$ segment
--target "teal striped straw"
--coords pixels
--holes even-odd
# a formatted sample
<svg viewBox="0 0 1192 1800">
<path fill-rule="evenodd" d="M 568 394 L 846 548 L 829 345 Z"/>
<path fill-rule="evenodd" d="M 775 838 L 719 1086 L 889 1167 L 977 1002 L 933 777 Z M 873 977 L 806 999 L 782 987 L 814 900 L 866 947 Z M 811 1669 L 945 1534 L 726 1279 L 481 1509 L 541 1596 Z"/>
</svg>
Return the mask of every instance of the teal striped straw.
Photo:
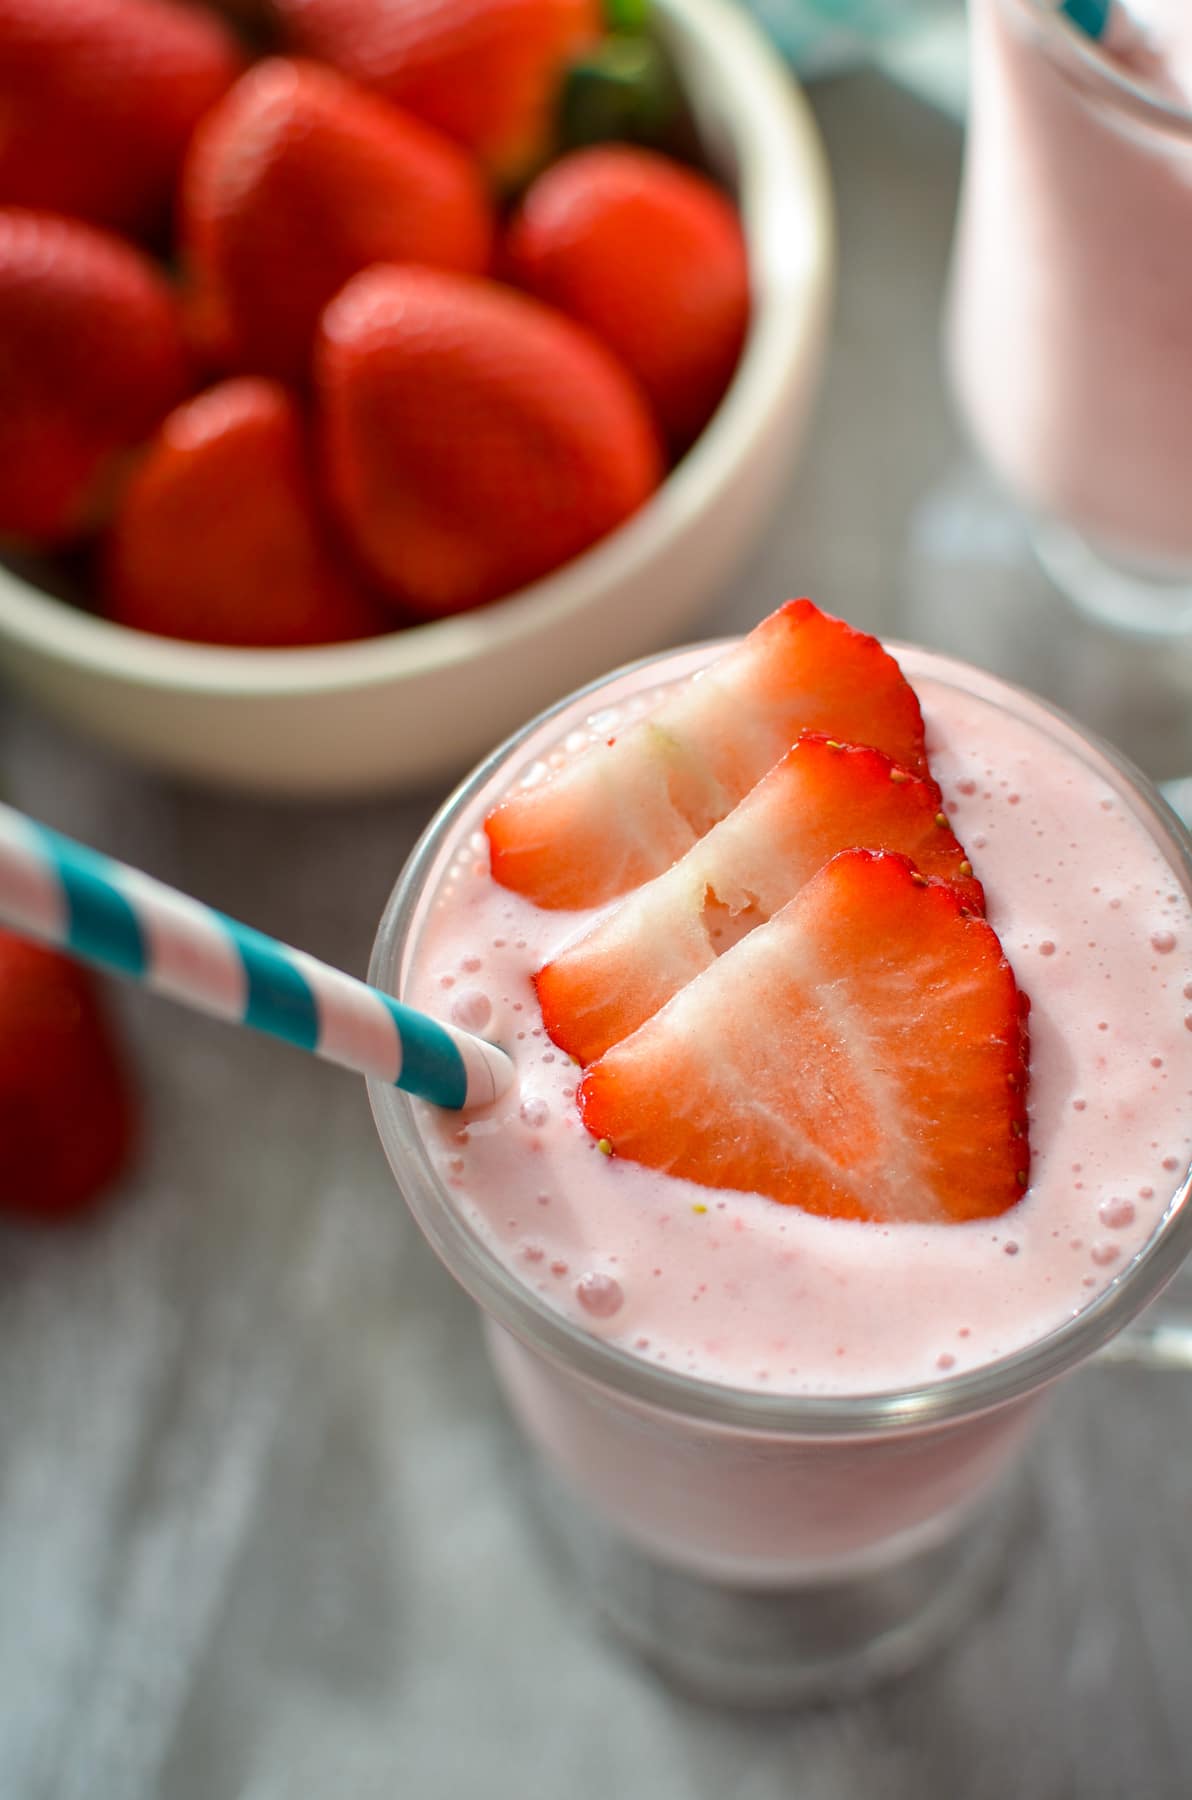
<svg viewBox="0 0 1192 1800">
<path fill-rule="evenodd" d="M 1103 37 L 1107 30 L 1113 8 L 1113 0 L 1062 0 L 1059 10 L 1090 38 L 1097 40 Z"/>
<path fill-rule="evenodd" d="M 120 974 L 201 1010 L 278 1038 L 332 1062 L 404 1089 L 444 1108 L 459 1110 L 490 1103 L 510 1086 L 513 1064 L 500 1048 L 399 1003 L 385 993 L 231 919 L 140 872 L 91 850 L 0 804 L 0 920 L 18 931 L 63 947 L 82 960 Z"/>
</svg>

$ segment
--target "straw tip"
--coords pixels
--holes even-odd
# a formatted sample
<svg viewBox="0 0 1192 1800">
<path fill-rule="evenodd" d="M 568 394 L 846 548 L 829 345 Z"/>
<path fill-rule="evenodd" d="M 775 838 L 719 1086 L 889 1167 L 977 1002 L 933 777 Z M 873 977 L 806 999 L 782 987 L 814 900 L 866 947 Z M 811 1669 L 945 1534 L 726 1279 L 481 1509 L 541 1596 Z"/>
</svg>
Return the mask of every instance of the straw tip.
<svg viewBox="0 0 1192 1800">
<path fill-rule="evenodd" d="M 463 1109 L 470 1110 L 490 1105 L 503 1096 L 513 1085 L 515 1072 L 512 1060 L 500 1047 L 480 1038 L 474 1038 L 468 1046 L 465 1061 L 467 1069 L 467 1083 Z"/>
</svg>

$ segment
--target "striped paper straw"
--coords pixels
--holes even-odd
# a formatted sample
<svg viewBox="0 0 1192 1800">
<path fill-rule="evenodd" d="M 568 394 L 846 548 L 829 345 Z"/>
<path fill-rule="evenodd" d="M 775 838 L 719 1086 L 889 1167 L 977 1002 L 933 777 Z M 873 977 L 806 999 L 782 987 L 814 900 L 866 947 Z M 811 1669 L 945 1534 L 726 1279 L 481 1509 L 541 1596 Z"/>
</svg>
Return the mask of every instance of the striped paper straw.
<svg viewBox="0 0 1192 1800">
<path fill-rule="evenodd" d="M 513 1066 L 500 1048 L 402 1005 L 387 994 L 231 919 L 140 872 L 98 854 L 0 804 L 0 919 L 19 931 L 62 946 L 77 957 L 130 978 L 201 1010 L 272 1035 L 335 1063 L 390 1083 L 444 1107 L 457 1110 L 490 1103 L 511 1084 Z"/>
<path fill-rule="evenodd" d="M 1090 38 L 1097 40 L 1103 37 L 1107 32 L 1113 7 L 1113 0 L 1061 0 L 1059 10 Z"/>
</svg>

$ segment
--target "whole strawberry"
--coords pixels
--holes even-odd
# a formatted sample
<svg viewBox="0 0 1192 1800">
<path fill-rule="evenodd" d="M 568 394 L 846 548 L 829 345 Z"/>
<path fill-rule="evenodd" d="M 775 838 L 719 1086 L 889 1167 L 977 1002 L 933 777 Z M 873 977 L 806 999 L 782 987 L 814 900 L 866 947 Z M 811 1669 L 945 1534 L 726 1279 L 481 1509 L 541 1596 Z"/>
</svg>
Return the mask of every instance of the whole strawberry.
<svg viewBox="0 0 1192 1800">
<path fill-rule="evenodd" d="M 206 117 L 194 137 L 183 175 L 180 215 L 184 251 L 193 285 L 195 332 L 216 367 L 250 369 L 298 381 L 306 379 L 318 314 L 348 278 L 374 262 L 411 261 L 476 273 L 487 265 L 492 241 L 491 208 L 477 168 L 452 142 L 328 68 L 274 57 L 252 67 Z"/>
<path fill-rule="evenodd" d="M 631 378 L 597 341 L 557 313 L 494 283 L 411 268 L 378 267 L 353 278 L 325 312 L 316 364 L 322 413 L 326 474 L 344 526 L 365 566 L 414 614 L 428 618 L 489 602 L 540 577 L 588 547 L 636 509 L 661 479 L 662 459 L 648 410 Z"/>
<path fill-rule="evenodd" d="M 126 455 L 186 391 L 190 380 L 175 301 L 162 275 L 138 250 L 107 233 L 73 220 L 16 209 L 0 209 L 0 538 L 38 545 L 64 544 L 100 524 L 110 507 Z"/>
<path fill-rule="evenodd" d="M 0 930 L 0 1210 L 45 1219 L 64 1219 L 89 1207 L 128 1164 L 136 1133 L 133 1095 L 93 979 L 86 971 L 57 952 Z"/>
<path fill-rule="evenodd" d="M 740 355 L 748 323 L 749 283 L 744 237 L 732 204 L 708 179 L 656 153 L 618 144 L 577 151 L 552 165 L 529 187 L 504 246 L 507 269 L 515 281 L 599 334 L 638 377 L 675 449 L 686 448 L 707 422 L 723 394 Z"/>
<path fill-rule="evenodd" d="M 0 202 L 62 212 L 136 233 L 164 224 L 185 146 L 200 116 L 234 80 L 242 64 L 235 40 L 224 24 L 206 9 L 174 0 L 0 0 Z"/>
<path fill-rule="evenodd" d="M 498 181 L 517 181 L 545 157 L 554 140 L 556 115 L 565 71 L 571 60 L 597 40 L 603 27 L 599 0 L 274 0 L 288 42 L 361 81 L 471 150 Z"/>
<path fill-rule="evenodd" d="M 181 406 L 165 419 L 128 485 L 105 547 L 103 575 L 106 610 L 116 622 L 168 637 L 247 647 L 285 647 L 330 643 L 370 635 L 392 627 L 392 619 L 338 561 L 321 519 L 308 464 L 303 422 L 292 397 L 274 381 L 247 377 L 224 382 Z"/>
</svg>

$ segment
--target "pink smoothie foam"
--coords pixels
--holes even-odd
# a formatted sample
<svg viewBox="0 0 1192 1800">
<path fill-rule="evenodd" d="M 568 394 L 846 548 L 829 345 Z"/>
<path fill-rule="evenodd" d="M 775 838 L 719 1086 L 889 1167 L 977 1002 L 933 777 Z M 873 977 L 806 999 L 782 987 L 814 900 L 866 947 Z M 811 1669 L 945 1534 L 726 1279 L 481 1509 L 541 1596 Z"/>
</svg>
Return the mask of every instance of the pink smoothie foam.
<svg viewBox="0 0 1192 1800">
<path fill-rule="evenodd" d="M 1103 46 L 1081 39 L 1035 0 L 972 0 L 971 117 L 950 314 L 950 357 L 956 393 L 978 445 L 1002 478 L 1025 502 L 1077 528 L 1106 551 L 1180 567 L 1192 562 L 1192 129 L 1192 11 L 1183 0 L 1141 0 L 1117 8 Z"/>
<path fill-rule="evenodd" d="M 1185 1175 L 1192 1146 L 1192 911 L 1178 877 L 1126 802 L 1120 779 L 1098 753 L 1065 751 L 1044 714 L 1022 716 L 958 685 L 954 666 L 908 651 L 900 658 L 922 701 L 931 764 L 953 825 L 986 888 L 989 916 L 1031 1002 L 1032 1179 L 1024 1200 L 1000 1218 L 966 1225 L 875 1225 L 817 1218 L 756 1195 L 705 1188 L 600 1153 L 575 1112 L 576 1067 L 546 1036 L 530 977 L 591 915 L 542 911 L 492 882 L 481 821 L 496 792 L 461 820 L 449 867 L 423 923 L 407 995 L 416 1005 L 502 1041 L 516 1060 L 517 1084 L 503 1102 L 468 1121 L 422 1109 L 422 1126 L 448 1195 L 515 1279 L 587 1331 L 663 1368 L 756 1392 L 851 1395 L 931 1384 L 1014 1352 L 1074 1315 L 1128 1267 Z M 534 778 L 656 701 L 659 687 L 634 692 L 632 679 L 581 705 L 503 779 Z M 708 654 L 706 649 L 675 660 L 684 674 Z"/>
</svg>

